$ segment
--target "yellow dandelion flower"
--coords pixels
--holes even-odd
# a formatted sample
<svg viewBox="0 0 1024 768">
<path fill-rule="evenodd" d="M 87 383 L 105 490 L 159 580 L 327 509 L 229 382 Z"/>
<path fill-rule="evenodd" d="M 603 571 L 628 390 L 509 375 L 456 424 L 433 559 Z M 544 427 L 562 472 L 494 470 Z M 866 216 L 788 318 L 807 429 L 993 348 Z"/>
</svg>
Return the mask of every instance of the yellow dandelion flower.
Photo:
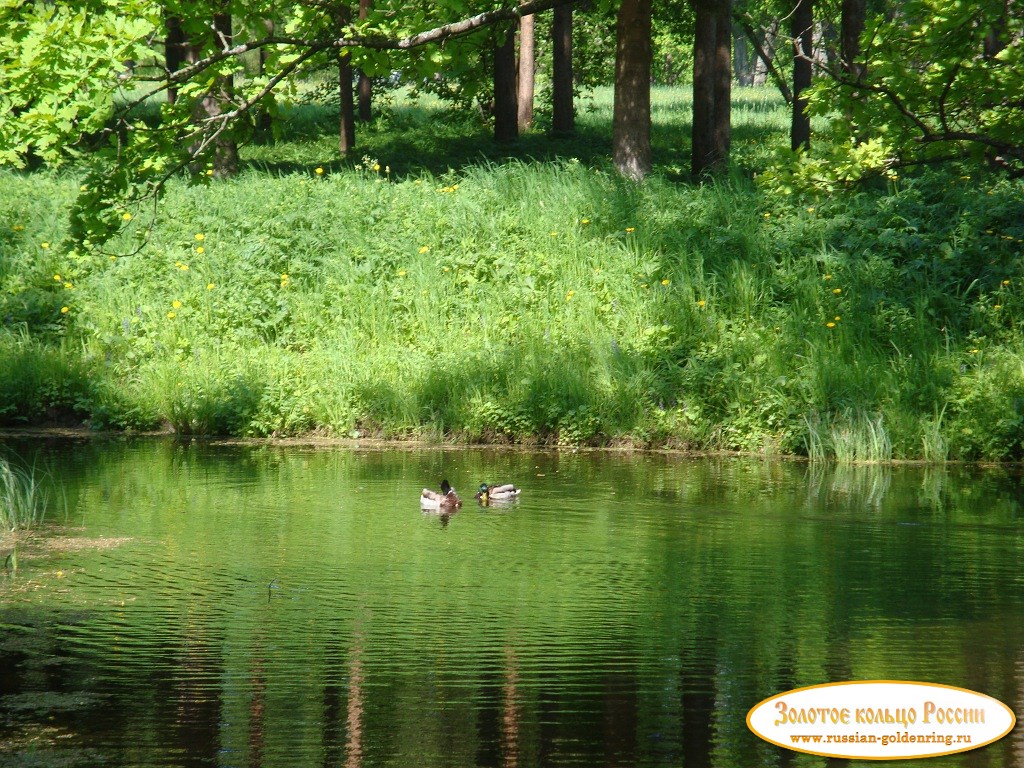
<svg viewBox="0 0 1024 768">
<path fill-rule="evenodd" d="M 195 240 L 201 242 L 205 240 L 205 234 L 200 232 L 195 234 L 194 237 Z"/>
<path fill-rule="evenodd" d="M 832 292 L 833 294 L 838 295 L 842 293 L 842 289 L 840 288 L 834 288 Z"/>
<path fill-rule="evenodd" d="M 571 301 L 574 296 L 576 292 L 572 289 L 569 289 L 566 294 L 565 300 L 567 301 Z"/>
<path fill-rule="evenodd" d="M 48 242 L 42 242 L 39 246 L 43 249 L 49 249 L 50 247 L 50 243 Z"/>
<path fill-rule="evenodd" d="M 1002 281 L 1002 285 L 1005 286 L 1009 286 L 1011 283 L 1011 281 L 1007 279 Z"/>
<path fill-rule="evenodd" d="M 12 231 L 17 232 L 23 231 L 25 227 L 22 225 L 13 225 L 12 227 Z"/>
<path fill-rule="evenodd" d="M 671 281 L 668 278 L 661 280 L 661 285 L 665 286 L 669 285 Z"/>
<path fill-rule="evenodd" d="M 399 277 L 403 277 L 407 276 L 407 271 L 404 269 L 400 269 L 397 273 Z"/>
<path fill-rule="evenodd" d="M 62 279 L 61 275 L 59 274 L 55 274 L 52 278 L 56 281 L 61 281 Z"/>
<path fill-rule="evenodd" d="M 995 304 L 994 307 L 995 310 L 1000 310 L 1002 307 L 1002 305 L 1000 304 Z"/>
<path fill-rule="evenodd" d="M 61 314 L 66 314 L 70 311 L 68 306 L 62 306 L 60 310 Z"/>
<path fill-rule="evenodd" d="M 205 172 L 206 174 L 206 176 L 211 177 L 215 174 L 214 173 L 213 169 L 209 169 Z"/>
<path fill-rule="evenodd" d="M 766 211 L 763 215 L 763 217 L 767 219 L 771 217 L 771 213 L 767 212 Z"/>
<path fill-rule="evenodd" d="M 70 282 L 65 282 L 62 286 L 66 289 L 71 289 L 75 286 Z"/>
<path fill-rule="evenodd" d="M 419 248 L 418 252 L 421 254 L 427 253 L 430 249 L 429 246 L 424 245 Z"/>
<path fill-rule="evenodd" d="M 836 327 L 836 323 L 831 321 L 826 323 L 826 327 L 831 329 Z"/>
<path fill-rule="evenodd" d="M 371 169 L 375 172 L 379 172 L 381 167 L 378 163 L 374 163 Z"/>
<path fill-rule="evenodd" d="M 171 302 L 174 309 L 178 309 L 182 307 L 182 302 L 179 300 L 175 300 Z"/>
<path fill-rule="evenodd" d="M 835 321 L 838 322 L 841 320 L 841 316 L 840 315 L 836 315 L 834 318 Z"/>
<path fill-rule="evenodd" d="M 210 291 L 214 290 L 215 286 L 213 282 L 206 284 L 206 290 Z"/>
<path fill-rule="evenodd" d="M 169 319 L 173 319 L 176 317 L 176 313 L 173 311 L 168 311 L 167 314 L 167 318 Z"/>
<path fill-rule="evenodd" d="M 324 173 L 324 169 L 321 167 L 317 167 L 314 171 L 316 175 L 321 175 Z"/>
<path fill-rule="evenodd" d="M 978 348 L 973 348 L 969 350 L 969 353 L 973 355 L 974 354 L 978 354 L 979 350 Z"/>
<path fill-rule="evenodd" d="M 195 250 L 196 254 L 201 254 L 205 253 L 205 249 L 204 246 L 197 246 Z"/>
<path fill-rule="evenodd" d="M 580 223 L 583 225 L 589 225 L 590 221 L 588 218 L 583 218 Z"/>
<path fill-rule="evenodd" d="M 133 217 L 131 213 L 126 212 L 121 216 L 122 220 L 126 222 L 131 221 Z"/>
<path fill-rule="evenodd" d="M 188 264 L 183 263 L 179 265 L 179 269 L 182 271 L 188 271 L 190 268 Z"/>
<path fill-rule="evenodd" d="M 808 213 L 814 213 L 815 209 L 813 206 L 812 207 L 808 207 L 807 210 Z"/>
<path fill-rule="evenodd" d="M 630 233 L 634 232 L 635 231 L 635 227 L 627 227 L 626 229 L 625 227 L 625 232 Z"/>
<path fill-rule="evenodd" d="M 824 274 L 822 278 L 823 280 L 828 281 L 832 279 L 834 275 L 830 274 Z"/>
<path fill-rule="evenodd" d="M 703 308 L 706 306 L 706 301 L 702 299 L 703 300 L 698 300 L 696 303 L 698 307 Z"/>
</svg>

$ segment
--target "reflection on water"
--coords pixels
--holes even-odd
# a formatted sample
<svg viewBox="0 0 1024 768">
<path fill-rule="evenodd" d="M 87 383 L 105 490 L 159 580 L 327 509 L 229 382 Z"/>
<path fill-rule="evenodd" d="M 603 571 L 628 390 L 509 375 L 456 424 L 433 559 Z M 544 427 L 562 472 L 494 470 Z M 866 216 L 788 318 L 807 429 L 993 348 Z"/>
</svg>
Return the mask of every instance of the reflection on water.
<svg viewBox="0 0 1024 768">
<path fill-rule="evenodd" d="M 119 547 L 48 549 L 41 540 L 23 543 L 19 571 L 0 575 L 0 765 L 237 766 L 679 766 L 690 767 L 826 765 L 826 759 L 792 754 L 757 739 L 744 726 L 747 709 L 769 695 L 803 685 L 846 679 L 913 679 L 958 685 L 988 693 L 1015 708 L 1024 693 L 1024 576 L 1021 572 L 1021 488 L 1017 471 L 895 467 L 824 467 L 729 458 L 695 460 L 665 455 L 538 453 L 485 450 L 370 450 L 246 447 L 144 441 L 101 443 L 10 443 L 4 448 L 56 468 L 67 493 L 73 537 L 131 537 Z M 1014 734 L 987 748 L 943 759 L 943 766 L 1024 766 L 1022 741 Z M 418 492 L 447 477 L 469 502 L 446 518 L 419 512 Z M 473 504 L 470 491 L 483 482 L 512 481 L 526 490 L 517 502 L 483 509 Z"/>
</svg>

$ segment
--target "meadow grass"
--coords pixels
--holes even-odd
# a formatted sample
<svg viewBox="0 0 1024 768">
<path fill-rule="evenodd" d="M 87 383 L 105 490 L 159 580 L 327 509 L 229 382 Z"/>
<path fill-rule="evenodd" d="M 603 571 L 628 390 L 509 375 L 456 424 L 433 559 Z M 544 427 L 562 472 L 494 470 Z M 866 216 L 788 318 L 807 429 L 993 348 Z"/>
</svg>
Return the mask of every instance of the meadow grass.
<svg viewBox="0 0 1024 768">
<path fill-rule="evenodd" d="M 436 104 L 399 102 L 360 131 L 357 158 L 337 158 L 334 116 L 327 105 L 296 105 L 275 143 L 245 147 L 246 169 L 232 181 L 171 185 L 158 210 L 139 209 L 121 237 L 101 251 L 75 252 L 64 241 L 66 212 L 78 184 L 72 172 L 0 173 L 0 421 L 27 424 L 65 416 L 120 430 L 170 427 L 181 433 L 252 435 L 316 433 L 466 441 L 631 445 L 790 454 L 847 462 L 899 459 L 1018 459 L 1024 452 L 1024 356 L 1021 243 L 1024 238 L 1024 186 L 977 172 L 928 171 L 881 186 L 816 198 L 768 194 L 752 178 L 787 141 L 787 113 L 768 91 L 738 90 L 734 110 L 734 166 L 725 177 L 698 186 L 687 180 L 689 99 L 685 90 L 655 89 L 655 173 L 641 185 L 622 180 L 609 165 L 610 93 L 598 91 L 581 111 L 577 138 L 556 140 L 531 132 L 510 148 L 493 145 L 482 126 L 445 116 Z"/>
</svg>

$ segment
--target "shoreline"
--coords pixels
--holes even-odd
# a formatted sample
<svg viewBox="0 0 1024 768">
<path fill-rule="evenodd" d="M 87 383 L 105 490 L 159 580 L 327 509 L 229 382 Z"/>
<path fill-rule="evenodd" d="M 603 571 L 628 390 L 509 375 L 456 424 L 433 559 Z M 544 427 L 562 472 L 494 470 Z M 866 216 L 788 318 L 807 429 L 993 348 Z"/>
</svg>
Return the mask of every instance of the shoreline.
<svg viewBox="0 0 1024 768">
<path fill-rule="evenodd" d="M 663 455 L 687 459 L 729 458 L 813 464 L 812 460 L 805 456 L 786 454 L 733 451 L 695 451 L 666 447 L 658 448 L 646 447 L 623 441 L 619 444 L 570 446 L 547 443 L 500 443 L 440 441 L 417 438 L 355 438 L 333 437 L 314 433 L 284 437 L 240 437 L 225 435 L 193 435 L 181 434 L 169 429 L 145 431 L 92 430 L 87 427 L 36 426 L 22 428 L 0 427 L 0 442 L 11 439 L 88 441 L 97 440 L 168 439 L 219 446 L 266 447 L 342 448 L 352 450 L 450 450 L 454 451 L 475 450 L 522 452 L 536 451 L 547 452 Z M 820 462 L 822 466 L 848 466 L 972 467 L 983 469 L 1024 467 L 1023 461 L 1000 462 L 955 460 L 933 461 L 918 459 L 890 459 L 885 461 L 861 461 L 841 462 L 830 460 Z"/>
</svg>

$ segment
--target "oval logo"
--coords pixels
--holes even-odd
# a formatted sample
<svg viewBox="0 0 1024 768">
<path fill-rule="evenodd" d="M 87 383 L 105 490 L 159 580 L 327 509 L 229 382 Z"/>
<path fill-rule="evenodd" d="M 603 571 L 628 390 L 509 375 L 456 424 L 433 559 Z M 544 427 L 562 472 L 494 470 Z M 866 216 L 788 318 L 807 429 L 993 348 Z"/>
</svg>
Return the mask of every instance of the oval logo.
<svg viewBox="0 0 1024 768">
<path fill-rule="evenodd" d="M 987 695 L 954 686 L 907 681 L 868 680 L 831 683 L 796 689 L 767 698 L 752 708 L 747 715 L 747 726 L 760 738 L 786 749 L 828 757 L 880 760 L 894 760 L 939 756 L 972 750 L 996 741 L 1011 731 L 1015 724 L 1015 715 L 1005 704 Z"/>
</svg>

